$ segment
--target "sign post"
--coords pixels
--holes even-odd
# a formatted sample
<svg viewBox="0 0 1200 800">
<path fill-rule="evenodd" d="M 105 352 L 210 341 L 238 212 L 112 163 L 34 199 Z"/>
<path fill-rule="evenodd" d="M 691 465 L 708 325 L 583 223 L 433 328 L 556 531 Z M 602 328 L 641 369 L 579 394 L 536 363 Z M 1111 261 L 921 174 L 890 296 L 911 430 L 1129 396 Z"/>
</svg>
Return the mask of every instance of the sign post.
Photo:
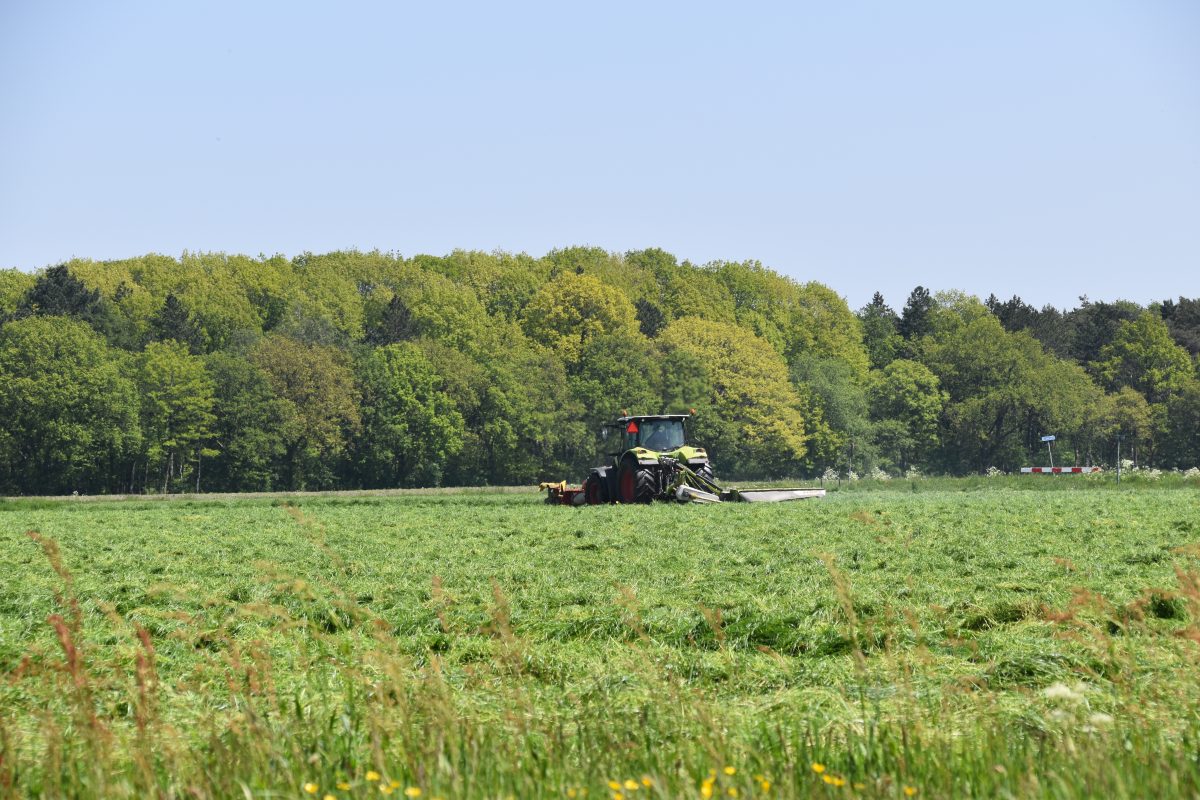
<svg viewBox="0 0 1200 800">
<path fill-rule="evenodd" d="M 1041 436 L 1041 440 L 1047 444 L 1050 462 L 1050 467 L 1053 468 L 1053 460 L 1052 447 L 1051 443 L 1057 438 L 1053 435 Z"/>
<path fill-rule="evenodd" d="M 1121 471 L 1121 442 L 1123 437 L 1121 433 L 1118 432 L 1116 437 L 1117 439 L 1117 476 L 1116 481 L 1118 487 L 1120 483 Z"/>
</svg>

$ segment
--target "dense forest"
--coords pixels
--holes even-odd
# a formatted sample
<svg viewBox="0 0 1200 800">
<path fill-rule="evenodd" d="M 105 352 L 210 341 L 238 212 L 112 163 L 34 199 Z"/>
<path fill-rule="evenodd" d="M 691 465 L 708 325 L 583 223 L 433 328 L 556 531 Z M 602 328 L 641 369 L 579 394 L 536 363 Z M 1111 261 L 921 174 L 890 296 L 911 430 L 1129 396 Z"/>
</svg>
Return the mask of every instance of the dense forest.
<svg viewBox="0 0 1200 800">
<path fill-rule="evenodd" d="M 543 256 L 458 251 L 444 257 L 349 251 L 293 258 L 191 253 L 100 262 L 80 259 L 37 272 L 0 271 L 0 492 L 24 494 L 262 490 L 530 483 L 541 479 L 580 478 L 601 451 L 600 424 L 625 409 L 638 413 L 695 409 L 692 438 L 712 451 L 718 479 L 841 474 L 967 473 L 1045 463 L 1044 434 L 1055 434 L 1060 464 L 1112 463 L 1119 434 L 1124 454 L 1142 464 L 1184 469 L 1200 464 L 1200 298 L 1150 304 L 1087 301 L 1070 311 L 916 287 L 896 311 L 879 294 L 857 312 L 819 282 L 797 283 L 755 262 L 692 265 L 658 249 L 615 254 L 593 248 L 566 248 Z"/>
</svg>

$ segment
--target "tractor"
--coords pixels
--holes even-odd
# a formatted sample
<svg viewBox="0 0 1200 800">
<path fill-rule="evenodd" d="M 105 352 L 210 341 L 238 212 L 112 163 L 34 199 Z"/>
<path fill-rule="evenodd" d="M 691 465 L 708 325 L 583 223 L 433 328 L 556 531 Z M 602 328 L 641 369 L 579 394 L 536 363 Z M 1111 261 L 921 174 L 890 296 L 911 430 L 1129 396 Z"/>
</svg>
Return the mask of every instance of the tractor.
<svg viewBox="0 0 1200 800">
<path fill-rule="evenodd" d="M 713 471 L 705 449 L 687 444 L 686 414 L 621 416 L 601 429 L 603 439 L 617 438 L 618 448 L 606 455 L 612 460 L 610 464 L 593 468 L 583 484 L 583 494 L 587 503 L 621 502 L 625 503 L 646 502 L 665 496 L 675 488 L 679 465 L 685 465 L 702 483 L 713 484 Z"/>
<path fill-rule="evenodd" d="M 602 427 L 601 433 L 606 442 L 615 434 L 618 447 L 607 454 L 610 464 L 592 468 L 581 486 L 569 486 L 567 481 L 541 483 L 539 488 L 547 492 L 546 502 L 553 505 L 597 505 L 605 503 L 648 503 L 656 499 L 695 503 L 742 502 L 776 502 L 823 497 L 826 490 L 819 488 L 726 489 L 716 484 L 712 467 L 705 449 L 687 444 L 686 414 L 631 415 L 627 413 Z"/>
</svg>

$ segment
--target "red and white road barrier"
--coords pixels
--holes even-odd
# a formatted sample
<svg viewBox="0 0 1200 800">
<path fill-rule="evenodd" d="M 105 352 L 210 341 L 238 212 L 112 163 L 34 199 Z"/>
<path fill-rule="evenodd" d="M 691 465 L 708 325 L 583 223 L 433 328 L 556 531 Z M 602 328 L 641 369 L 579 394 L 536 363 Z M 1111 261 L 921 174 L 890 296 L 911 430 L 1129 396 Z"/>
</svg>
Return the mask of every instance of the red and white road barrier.
<svg viewBox="0 0 1200 800">
<path fill-rule="evenodd" d="M 1022 474 L 1084 474 L 1101 472 L 1102 468 L 1098 466 L 1091 467 L 1024 467 L 1019 469 Z"/>
</svg>

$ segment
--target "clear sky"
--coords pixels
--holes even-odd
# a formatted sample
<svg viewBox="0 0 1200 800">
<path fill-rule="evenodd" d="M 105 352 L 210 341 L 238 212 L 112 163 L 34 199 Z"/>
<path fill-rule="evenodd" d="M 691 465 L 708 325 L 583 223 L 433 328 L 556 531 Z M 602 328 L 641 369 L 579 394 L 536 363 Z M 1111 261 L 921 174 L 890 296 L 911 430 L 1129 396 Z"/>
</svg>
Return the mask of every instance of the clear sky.
<svg viewBox="0 0 1200 800">
<path fill-rule="evenodd" d="M 456 248 L 542 252 L 584 243 L 618 251 L 658 246 L 693 261 L 756 259 L 799 280 L 821 280 L 859 307 L 878 289 L 897 308 L 915 284 L 1073 307 L 1078 296 L 1139 301 L 1200 295 L 1200 2 L 1189 0 L 943 2 L 702 3 L 94 2 L 0 0 L 0 265 L 34 269 L 76 256 L 103 259 L 188 250 L 293 254 L 345 248 L 444 253 Z"/>
</svg>

